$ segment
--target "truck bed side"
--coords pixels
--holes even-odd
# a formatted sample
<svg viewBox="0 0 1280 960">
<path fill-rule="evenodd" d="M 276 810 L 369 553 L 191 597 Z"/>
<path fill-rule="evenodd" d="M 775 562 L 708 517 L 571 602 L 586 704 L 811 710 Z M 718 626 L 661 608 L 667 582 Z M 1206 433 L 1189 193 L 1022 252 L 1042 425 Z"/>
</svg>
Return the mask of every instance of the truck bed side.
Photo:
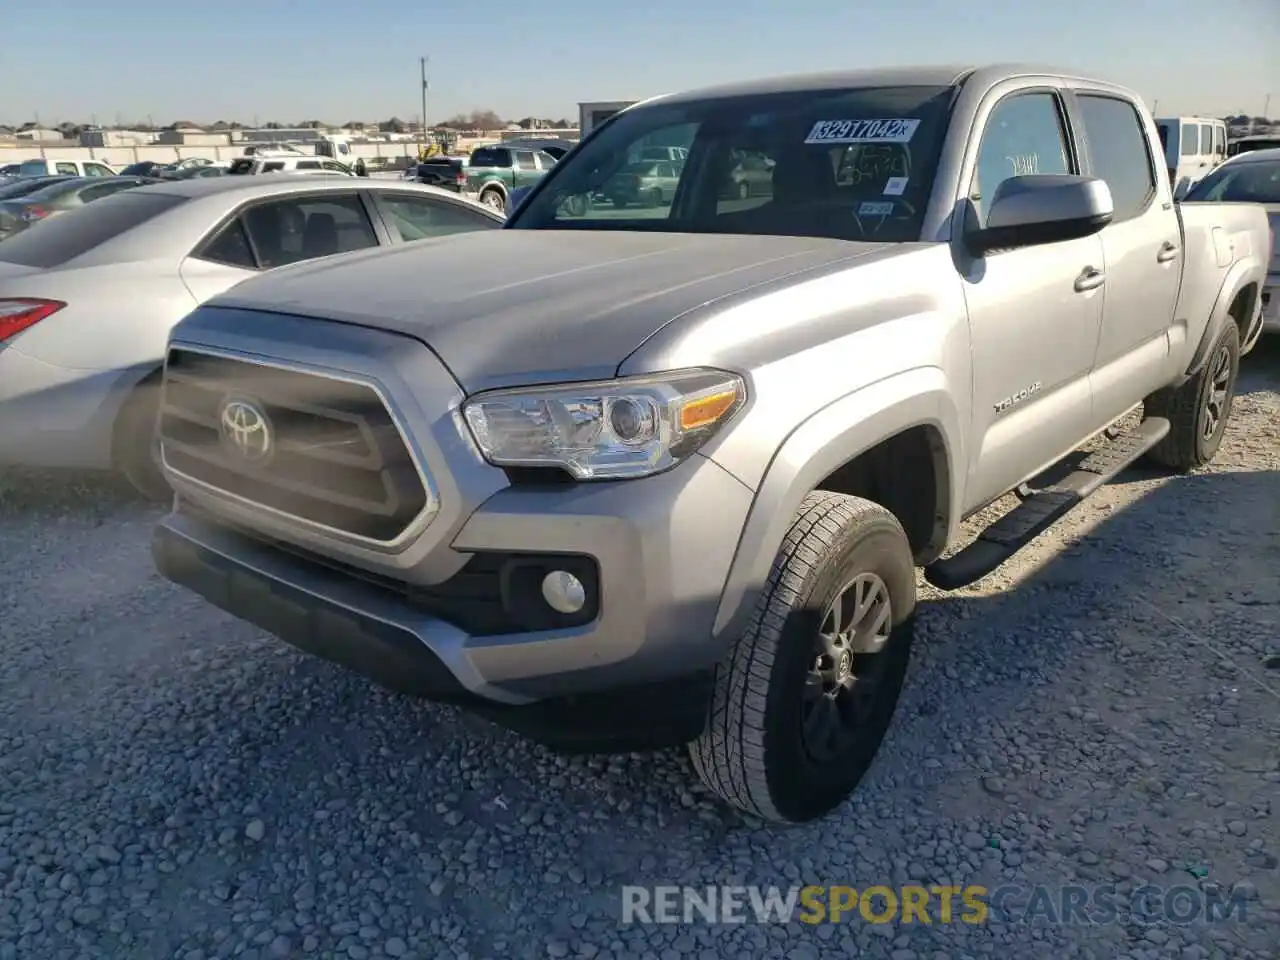
<svg viewBox="0 0 1280 960">
<path fill-rule="evenodd" d="M 1242 344 L 1251 327 L 1260 305 L 1260 294 L 1268 263 L 1270 239 L 1267 215 L 1261 206 L 1241 203 L 1191 203 L 1177 204 L 1183 239 L 1183 277 L 1175 314 L 1175 325 L 1185 329 L 1187 342 L 1196 346 L 1188 370 L 1196 370 L 1225 321 L 1232 319 L 1240 325 Z"/>
</svg>

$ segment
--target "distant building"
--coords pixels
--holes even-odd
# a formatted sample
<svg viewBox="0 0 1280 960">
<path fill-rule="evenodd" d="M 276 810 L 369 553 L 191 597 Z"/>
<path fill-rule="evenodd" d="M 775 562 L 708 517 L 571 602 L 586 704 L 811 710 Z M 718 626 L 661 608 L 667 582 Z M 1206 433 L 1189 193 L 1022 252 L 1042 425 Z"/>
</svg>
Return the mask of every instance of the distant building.
<svg viewBox="0 0 1280 960">
<path fill-rule="evenodd" d="M 144 146 L 156 142 L 156 134 L 148 132 L 129 130 L 108 130 L 94 129 L 81 131 L 79 138 L 79 145 L 83 147 L 99 148 Z"/>
<path fill-rule="evenodd" d="M 592 128 L 608 119 L 627 107 L 640 101 L 634 100 L 610 101 L 582 102 L 578 103 L 579 111 L 579 129 L 582 137 L 586 137 Z"/>
<path fill-rule="evenodd" d="M 53 129 L 34 127 L 18 130 L 14 136 L 19 140 L 27 140 L 40 142 L 63 141 L 64 137 L 61 131 Z"/>
<path fill-rule="evenodd" d="M 197 128 L 180 128 L 161 131 L 154 142 L 159 145 L 174 146 L 214 147 L 228 145 L 230 141 L 230 135 L 226 133 L 210 133 Z"/>
</svg>

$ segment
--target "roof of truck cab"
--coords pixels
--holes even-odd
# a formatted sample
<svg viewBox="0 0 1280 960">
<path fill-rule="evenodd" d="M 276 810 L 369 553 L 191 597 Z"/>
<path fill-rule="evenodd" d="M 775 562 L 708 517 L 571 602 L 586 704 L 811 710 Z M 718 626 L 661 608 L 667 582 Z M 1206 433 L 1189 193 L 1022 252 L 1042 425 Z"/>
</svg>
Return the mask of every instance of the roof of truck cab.
<svg viewBox="0 0 1280 960">
<path fill-rule="evenodd" d="M 1081 77 L 1077 72 L 1039 64 L 1000 63 L 987 65 L 947 65 L 895 67 L 785 75 L 711 86 L 655 97 L 642 103 L 662 102 L 673 103 L 716 98 L 772 94 L 810 90 L 892 86 L 954 86 L 972 78 L 979 78 L 987 82 L 1020 76 Z"/>
</svg>

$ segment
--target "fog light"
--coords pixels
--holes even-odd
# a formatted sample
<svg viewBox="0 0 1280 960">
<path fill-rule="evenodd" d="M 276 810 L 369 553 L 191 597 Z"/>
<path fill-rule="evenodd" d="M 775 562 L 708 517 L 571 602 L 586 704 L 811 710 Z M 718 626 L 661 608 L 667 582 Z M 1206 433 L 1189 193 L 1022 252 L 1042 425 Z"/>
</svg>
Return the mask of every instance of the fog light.
<svg viewBox="0 0 1280 960">
<path fill-rule="evenodd" d="M 580 580 L 566 571 L 556 570 L 546 575 L 542 581 L 541 592 L 548 605 L 558 612 L 567 615 L 579 612 L 586 604 L 586 595 L 584 586 Z"/>
</svg>

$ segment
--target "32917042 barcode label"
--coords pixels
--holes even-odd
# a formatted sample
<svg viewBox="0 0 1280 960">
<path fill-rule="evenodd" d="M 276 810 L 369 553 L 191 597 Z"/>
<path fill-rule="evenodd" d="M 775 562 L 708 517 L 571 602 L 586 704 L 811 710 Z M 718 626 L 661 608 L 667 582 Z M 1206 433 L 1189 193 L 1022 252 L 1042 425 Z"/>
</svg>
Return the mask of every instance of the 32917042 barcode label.
<svg viewBox="0 0 1280 960">
<path fill-rule="evenodd" d="M 819 121 L 814 124 L 804 142 L 808 144 L 903 143 L 909 143 L 921 120 L 897 118 L 892 119 L 834 120 Z"/>
</svg>

